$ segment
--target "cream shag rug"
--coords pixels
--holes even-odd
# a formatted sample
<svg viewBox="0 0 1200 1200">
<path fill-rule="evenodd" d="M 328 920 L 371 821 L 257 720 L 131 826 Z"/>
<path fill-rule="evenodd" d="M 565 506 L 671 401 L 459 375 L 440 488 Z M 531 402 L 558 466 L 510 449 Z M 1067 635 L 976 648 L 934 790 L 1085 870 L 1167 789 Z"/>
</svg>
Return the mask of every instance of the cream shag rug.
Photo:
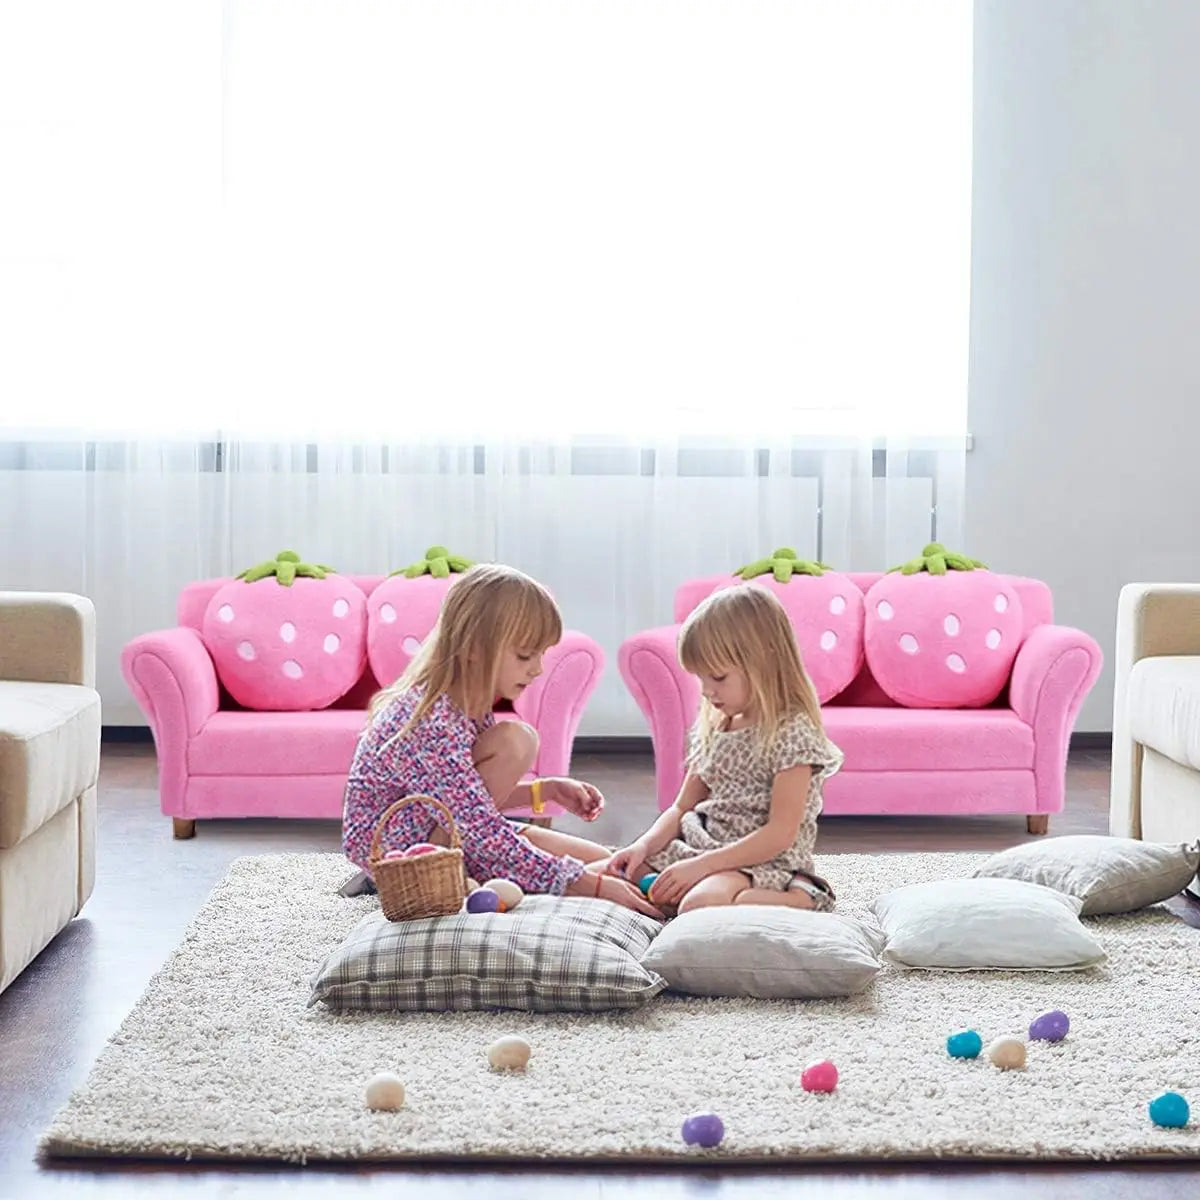
<svg viewBox="0 0 1200 1200">
<path fill-rule="evenodd" d="M 1089 922 L 1111 956 L 1099 970 L 1060 974 L 902 972 L 887 968 L 867 992 L 846 1000 L 795 1003 L 660 997 L 641 1010 L 603 1015 L 532 1016 L 520 1013 L 405 1014 L 340 1017 L 306 1006 L 313 969 L 377 901 L 334 894 L 350 871 L 335 855 L 282 855 L 239 859 L 197 916 L 184 939 L 42 1139 L 49 1155 L 293 1161 L 479 1159 L 743 1161 L 970 1158 L 1097 1159 L 1200 1157 L 1200 1110 L 1185 1130 L 1159 1130 L 1149 1122 L 1145 1105 L 1162 1090 L 1181 1090 L 1200 1109 L 1200 936 L 1162 908 Z M 881 892 L 910 882 L 968 875 L 983 855 L 843 855 L 818 861 L 817 870 L 836 884 L 841 912 L 857 912 Z M 1024 1033 L 1031 1018 L 1052 1007 L 1069 1012 L 1073 1029 L 1063 1044 L 1031 1043 L 1027 1070 L 1002 1073 L 987 1062 L 950 1060 L 943 1046 L 948 1032 L 973 1026 L 985 1037 Z M 506 1032 L 524 1035 L 535 1049 L 527 1074 L 492 1074 L 483 1048 Z M 365 1081 L 380 1069 L 395 1070 L 407 1084 L 408 1104 L 400 1113 L 373 1113 L 363 1103 Z M 704 1152 L 682 1144 L 680 1122 L 695 1110 L 719 1112 L 728 1131 L 720 1148 Z M 832 1096 L 807 1095 L 798 1084 L 802 1067 L 821 1056 L 835 1060 L 842 1080 Z"/>
</svg>

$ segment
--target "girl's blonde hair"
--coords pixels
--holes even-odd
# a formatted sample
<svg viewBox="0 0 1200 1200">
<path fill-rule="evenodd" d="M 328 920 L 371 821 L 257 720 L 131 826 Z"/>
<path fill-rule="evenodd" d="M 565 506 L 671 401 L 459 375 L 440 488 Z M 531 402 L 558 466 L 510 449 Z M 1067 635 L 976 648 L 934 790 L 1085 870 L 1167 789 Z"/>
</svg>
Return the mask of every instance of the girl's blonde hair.
<svg viewBox="0 0 1200 1200">
<path fill-rule="evenodd" d="M 542 585 L 515 569 L 497 564 L 479 564 L 468 569 L 448 590 L 435 626 L 399 679 L 373 696 L 370 706 L 371 720 L 397 697 L 418 686 L 425 690 L 403 732 L 417 726 L 441 695 L 447 694 L 469 714 L 477 717 L 491 710 L 495 697 L 495 687 L 502 653 L 510 649 L 539 653 L 560 641 L 562 634 L 561 616 L 553 599 Z"/>
<path fill-rule="evenodd" d="M 766 588 L 748 583 L 723 589 L 707 597 L 686 619 L 679 634 L 678 659 L 688 673 L 720 675 L 734 668 L 746 674 L 762 746 L 769 751 L 786 719 L 802 712 L 821 734 L 823 729 L 820 706 L 814 687 L 802 661 L 793 628 L 780 600 Z M 704 698 L 695 727 L 698 751 L 706 750 L 724 717 Z"/>
</svg>

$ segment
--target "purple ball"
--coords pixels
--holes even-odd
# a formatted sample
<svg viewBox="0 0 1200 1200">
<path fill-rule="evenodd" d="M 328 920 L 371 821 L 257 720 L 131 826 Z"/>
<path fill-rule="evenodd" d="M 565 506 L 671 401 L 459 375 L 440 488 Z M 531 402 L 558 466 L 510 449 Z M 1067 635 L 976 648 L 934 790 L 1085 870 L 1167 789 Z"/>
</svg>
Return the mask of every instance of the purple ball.
<svg viewBox="0 0 1200 1200">
<path fill-rule="evenodd" d="M 1036 1018 L 1029 1027 L 1029 1039 L 1038 1040 L 1053 1042 L 1061 1041 L 1068 1033 L 1070 1024 L 1068 1015 L 1058 1009 L 1045 1013 Z"/>
<path fill-rule="evenodd" d="M 699 1113 L 688 1117 L 682 1124 L 682 1137 L 685 1143 L 710 1148 L 717 1146 L 724 1137 L 724 1126 L 720 1117 L 712 1113 Z"/>
<path fill-rule="evenodd" d="M 500 905 L 500 897 L 495 891 L 485 888 L 480 888 L 471 892 L 466 899 L 466 908 L 469 913 L 479 913 L 498 912 Z"/>
</svg>

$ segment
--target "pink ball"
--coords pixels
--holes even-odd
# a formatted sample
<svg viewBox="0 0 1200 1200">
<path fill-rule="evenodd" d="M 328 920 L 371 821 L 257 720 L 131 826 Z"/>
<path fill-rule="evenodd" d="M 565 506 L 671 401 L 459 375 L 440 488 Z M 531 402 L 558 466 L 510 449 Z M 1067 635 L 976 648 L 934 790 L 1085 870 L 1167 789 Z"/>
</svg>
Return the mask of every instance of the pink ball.
<svg viewBox="0 0 1200 1200">
<path fill-rule="evenodd" d="M 430 843 L 419 843 L 411 846 L 404 852 L 404 857 L 412 857 L 436 851 L 439 847 Z"/>
<path fill-rule="evenodd" d="M 802 1071 L 801 1082 L 803 1089 L 810 1092 L 820 1092 L 829 1093 L 835 1090 L 838 1080 L 838 1071 L 835 1065 L 829 1060 L 821 1060 L 812 1063 Z"/>
</svg>

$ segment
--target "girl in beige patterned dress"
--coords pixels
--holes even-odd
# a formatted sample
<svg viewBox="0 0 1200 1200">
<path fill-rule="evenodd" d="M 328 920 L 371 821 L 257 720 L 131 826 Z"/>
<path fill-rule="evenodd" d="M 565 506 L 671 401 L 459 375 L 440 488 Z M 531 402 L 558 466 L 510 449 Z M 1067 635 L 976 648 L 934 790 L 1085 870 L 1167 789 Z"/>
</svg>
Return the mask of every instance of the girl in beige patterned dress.
<svg viewBox="0 0 1200 1200">
<path fill-rule="evenodd" d="M 824 779 L 840 769 L 843 753 L 825 737 L 817 695 L 803 665 L 792 626 L 781 603 L 769 589 L 746 583 L 714 593 L 693 611 L 680 630 L 678 649 L 681 665 L 701 681 L 701 710 L 692 736 L 687 773 L 676 800 L 638 840 L 613 855 L 606 869 L 635 883 L 648 872 L 660 872 L 649 897 L 660 909 L 685 912 L 699 907 L 734 904 L 776 904 L 828 912 L 836 899 L 830 885 L 814 873 L 812 858 Z"/>
</svg>

